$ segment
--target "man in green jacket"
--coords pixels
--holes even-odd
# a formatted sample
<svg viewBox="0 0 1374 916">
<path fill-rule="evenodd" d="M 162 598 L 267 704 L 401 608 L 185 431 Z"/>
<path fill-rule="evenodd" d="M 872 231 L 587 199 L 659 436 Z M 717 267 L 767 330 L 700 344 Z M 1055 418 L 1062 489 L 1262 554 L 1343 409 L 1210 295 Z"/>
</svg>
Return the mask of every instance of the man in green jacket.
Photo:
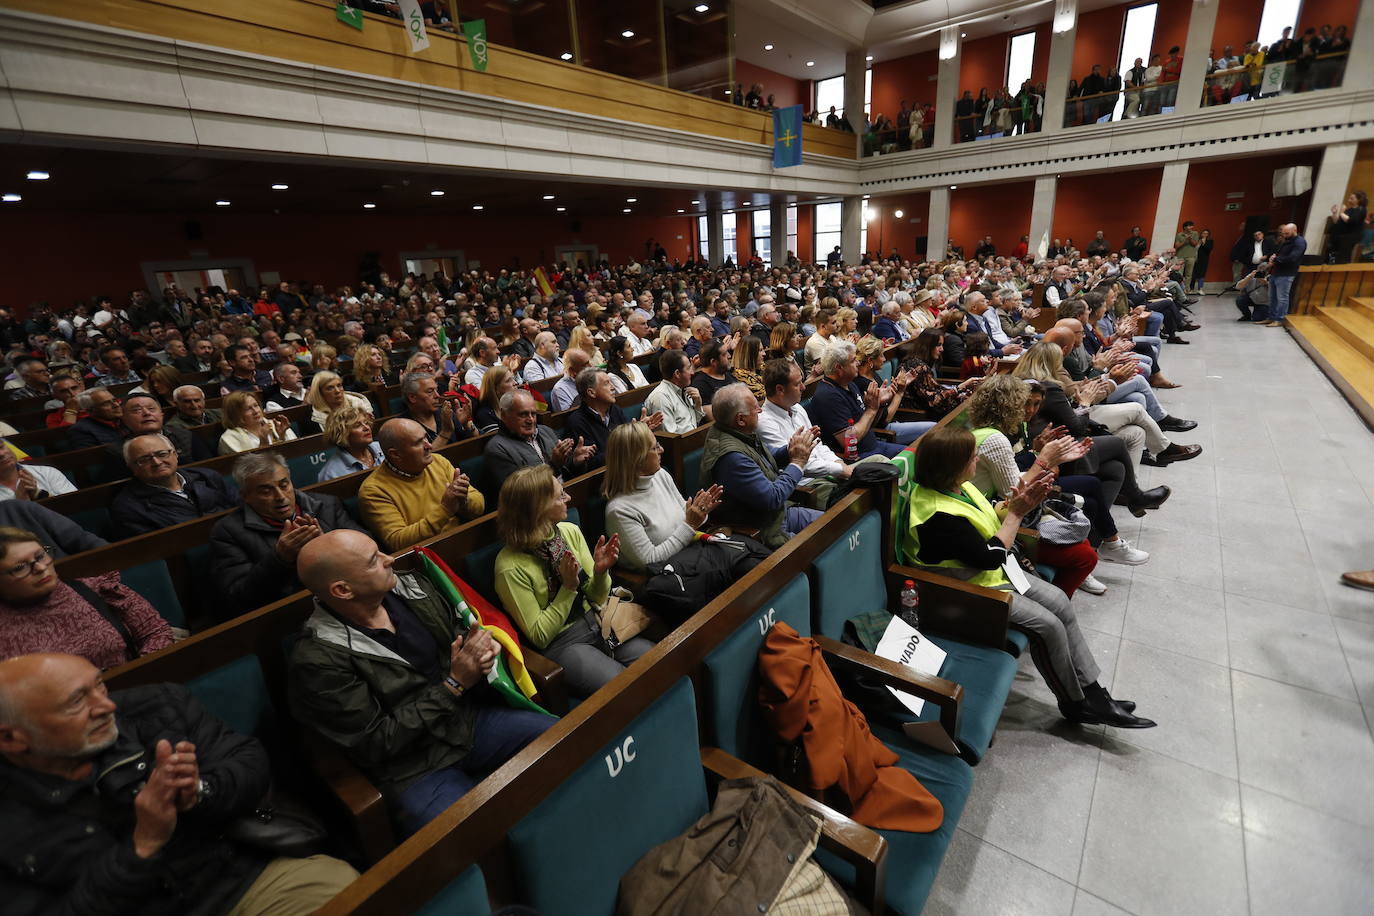
<svg viewBox="0 0 1374 916">
<path fill-rule="evenodd" d="M 380 789 L 403 833 L 412 834 L 557 721 L 547 714 L 508 708 L 485 683 L 500 648 L 486 630 L 463 631 L 458 614 L 422 575 L 394 572 L 393 559 L 363 532 L 339 529 L 317 537 L 299 551 L 297 573 L 316 599 L 316 608 L 290 655 L 288 666 L 290 708 L 294 717 L 336 746 Z"/>
<path fill-rule="evenodd" d="M 1200 234 L 1196 229 L 1193 221 L 1188 220 L 1183 222 L 1181 229 L 1176 235 L 1174 243 L 1175 256 L 1183 262 L 1184 286 L 1185 291 L 1191 287 L 1192 276 L 1198 252 L 1197 247 L 1200 242 Z"/>
</svg>

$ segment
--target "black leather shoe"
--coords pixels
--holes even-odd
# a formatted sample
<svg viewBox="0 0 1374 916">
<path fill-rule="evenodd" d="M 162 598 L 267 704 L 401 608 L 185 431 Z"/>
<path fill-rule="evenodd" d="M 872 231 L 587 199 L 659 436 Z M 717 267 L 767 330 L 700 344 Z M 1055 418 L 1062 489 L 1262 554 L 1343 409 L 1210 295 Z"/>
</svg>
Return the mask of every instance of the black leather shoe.
<svg viewBox="0 0 1374 916">
<path fill-rule="evenodd" d="M 1159 486 L 1149 490 L 1143 491 L 1128 501 L 1128 509 L 1135 517 L 1144 517 L 1146 510 L 1158 509 L 1171 496 L 1171 489 L 1167 486 Z"/>
<path fill-rule="evenodd" d="M 1166 342 L 1171 344 L 1188 345 L 1191 343 L 1187 340 L 1182 338 L 1177 335 L 1175 335 L 1166 338 Z"/>
<path fill-rule="evenodd" d="M 1195 331 L 1200 329 L 1201 325 L 1194 323 L 1189 323 L 1182 327 L 1182 331 Z"/>
<path fill-rule="evenodd" d="M 1156 727 L 1157 723 L 1151 720 L 1135 716 L 1119 704 L 1109 700 L 1104 703 L 1085 700 L 1075 704 L 1061 703 L 1059 707 L 1061 713 L 1068 721 L 1083 725 L 1102 724 L 1120 728 L 1135 728 L 1139 729 Z"/>
<path fill-rule="evenodd" d="M 1153 457 L 1161 465 L 1166 465 L 1178 461 L 1189 460 L 1198 456 L 1202 451 L 1202 447 L 1198 445 L 1181 445 L 1174 442 L 1163 451 Z"/>
<path fill-rule="evenodd" d="M 1157 422 L 1161 430 L 1172 432 L 1185 432 L 1197 428 L 1197 421 L 1183 419 L 1170 416 L 1169 415 Z"/>
</svg>

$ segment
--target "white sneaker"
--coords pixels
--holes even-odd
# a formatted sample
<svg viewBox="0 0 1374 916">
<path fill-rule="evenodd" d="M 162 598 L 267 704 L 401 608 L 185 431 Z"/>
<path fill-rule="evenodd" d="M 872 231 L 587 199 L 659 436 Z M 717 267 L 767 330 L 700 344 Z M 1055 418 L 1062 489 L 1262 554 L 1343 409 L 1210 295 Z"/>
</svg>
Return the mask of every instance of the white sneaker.
<svg viewBox="0 0 1374 916">
<path fill-rule="evenodd" d="M 1097 579 L 1091 574 L 1080 584 L 1079 588 L 1083 591 L 1093 595 L 1101 595 L 1105 593 L 1107 589 L 1106 584 Z"/>
<path fill-rule="evenodd" d="M 1142 565 L 1149 559 L 1149 554 L 1132 546 L 1124 537 L 1119 537 L 1114 541 L 1104 541 L 1098 549 L 1098 555 L 1100 559 L 1126 565 Z"/>
</svg>

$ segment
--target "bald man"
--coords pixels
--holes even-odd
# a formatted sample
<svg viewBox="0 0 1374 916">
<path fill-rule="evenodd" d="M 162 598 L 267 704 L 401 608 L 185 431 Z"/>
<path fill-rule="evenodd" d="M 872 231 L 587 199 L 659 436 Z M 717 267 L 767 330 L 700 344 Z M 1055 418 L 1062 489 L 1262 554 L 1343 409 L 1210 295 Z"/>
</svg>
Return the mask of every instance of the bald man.
<svg viewBox="0 0 1374 916">
<path fill-rule="evenodd" d="M 496 661 L 500 646 L 484 629 L 469 631 L 458 613 L 422 574 L 394 571 L 392 559 L 366 534 L 336 529 L 313 540 L 300 550 L 297 573 L 317 599 L 317 605 L 288 661 L 289 702 L 293 717 L 342 751 L 381 790 L 403 834 L 412 834 L 544 731 L 556 720 L 544 713 L 509 708 L 485 682 Z"/>
<path fill-rule="evenodd" d="M 485 508 L 485 498 L 462 471 L 434 451 L 424 428 L 413 420 L 395 418 L 384 423 L 377 434 L 384 459 L 359 487 L 358 497 L 360 513 L 365 524 L 390 550 L 400 550 L 453 528 L 482 514 Z"/>
<path fill-rule="evenodd" d="M 138 913 L 142 916 L 239 912 L 312 913 L 358 876 L 350 866 L 331 857 L 277 858 L 225 838 L 225 830 L 237 819 L 251 815 L 271 786 L 269 757 L 256 739 L 232 733 L 179 684 L 144 686 L 109 694 L 98 669 L 85 659 L 72 655 L 36 654 L 0 661 L 0 780 L 4 787 L 0 814 L 7 859 L 0 885 L 6 913 Z"/>
</svg>

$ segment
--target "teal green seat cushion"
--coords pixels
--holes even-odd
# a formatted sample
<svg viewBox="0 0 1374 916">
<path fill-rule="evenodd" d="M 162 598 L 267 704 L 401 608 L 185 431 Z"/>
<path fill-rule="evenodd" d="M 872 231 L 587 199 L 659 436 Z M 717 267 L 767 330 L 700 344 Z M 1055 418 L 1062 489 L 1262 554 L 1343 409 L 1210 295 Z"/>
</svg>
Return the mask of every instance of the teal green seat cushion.
<svg viewBox="0 0 1374 916">
<path fill-rule="evenodd" d="M 1029 640 L 1025 633 L 1013 628 L 1008 628 L 1007 634 L 1008 642 L 1008 650 L 1018 657 L 1023 653 L 1027 651 L 1029 646 Z"/>
<path fill-rule="evenodd" d="M 484 880 L 479 868 L 474 865 L 466 869 L 416 912 L 415 916 L 485 916 L 491 912 Z"/>
<path fill-rule="evenodd" d="M 619 879 L 649 850 L 683 833 L 709 809 L 700 759 L 694 695 L 689 681 L 684 677 L 656 700 L 620 734 L 571 775 L 510 831 L 508 836 L 513 862 L 513 883 L 525 902 L 544 916 L 610 916 L 615 912 Z"/>
<path fill-rule="evenodd" d="M 941 826 L 930 834 L 879 830 L 889 845 L 886 867 L 886 899 L 889 910 L 913 916 L 920 913 L 932 887 L 973 785 L 973 771 L 964 761 L 956 757 L 910 744 L 903 734 L 883 725 L 872 724 L 872 732 L 899 755 L 898 765 L 912 773 L 942 803 L 944 814 Z M 853 868 L 828 852 L 818 849 L 815 857 L 825 870 L 846 886 L 852 888 L 855 882 Z"/>
</svg>

